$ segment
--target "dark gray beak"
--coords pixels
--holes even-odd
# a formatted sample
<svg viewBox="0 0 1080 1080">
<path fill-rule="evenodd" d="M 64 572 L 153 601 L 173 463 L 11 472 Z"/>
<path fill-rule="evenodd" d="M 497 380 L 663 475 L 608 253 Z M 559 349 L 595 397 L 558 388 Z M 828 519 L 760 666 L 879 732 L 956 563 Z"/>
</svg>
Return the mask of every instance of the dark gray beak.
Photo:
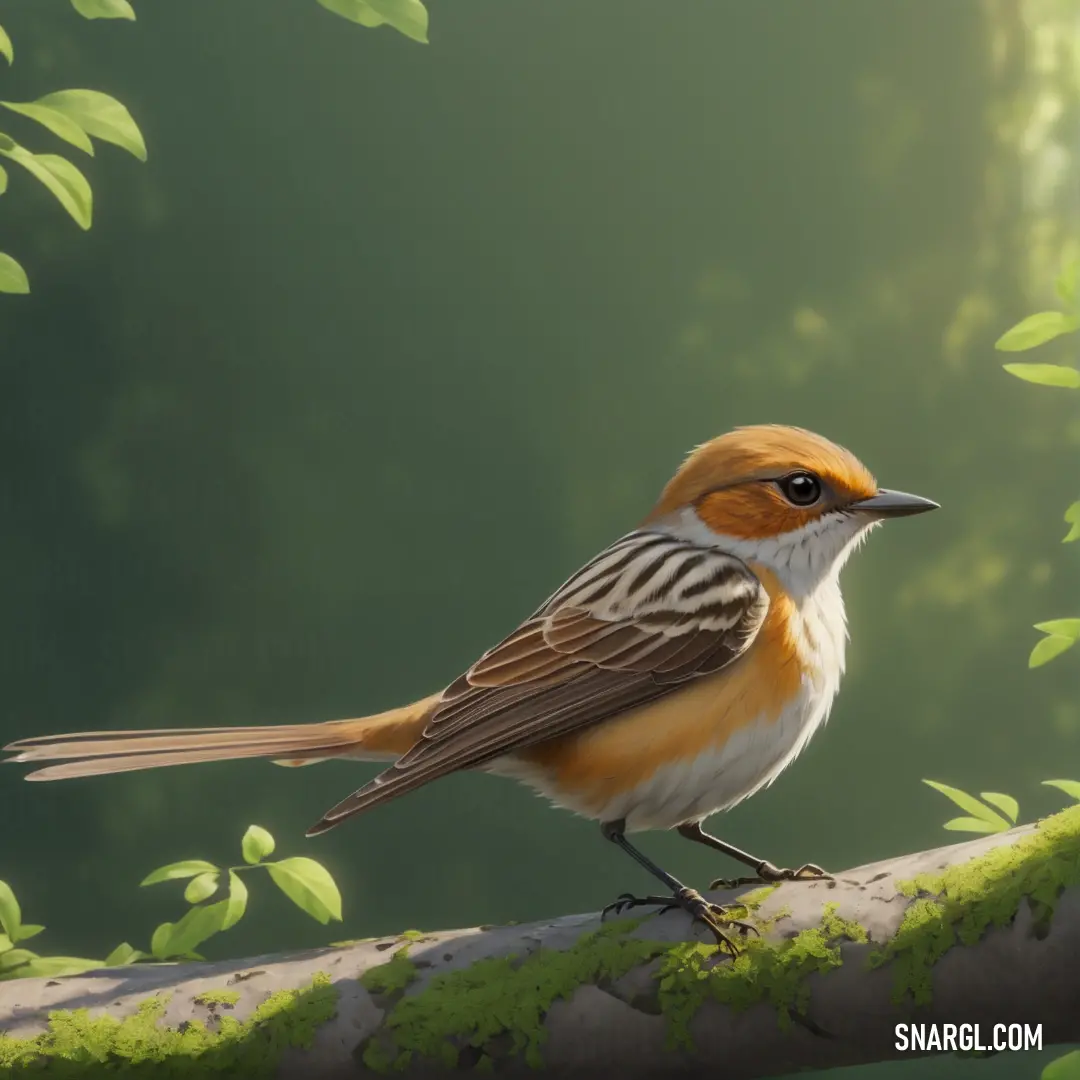
<svg viewBox="0 0 1080 1080">
<path fill-rule="evenodd" d="M 875 495 L 849 504 L 847 509 L 866 512 L 879 517 L 900 517 L 922 513 L 939 508 L 939 504 L 916 495 L 881 488 Z"/>
</svg>

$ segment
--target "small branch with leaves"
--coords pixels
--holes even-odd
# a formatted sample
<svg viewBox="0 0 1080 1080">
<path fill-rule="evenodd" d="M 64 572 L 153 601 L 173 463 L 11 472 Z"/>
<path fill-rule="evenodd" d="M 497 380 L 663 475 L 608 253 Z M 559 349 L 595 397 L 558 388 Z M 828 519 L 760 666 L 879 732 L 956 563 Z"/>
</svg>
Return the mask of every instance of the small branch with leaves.
<svg viewBox="0 0 1080 1080">
<path fill-rule="evenodd" d="M 99 90 L 71 89 L 52 92 L 30 101 L 0 101 L 0 106 L 45 128 L 48 132 L 88 155 L 94 156 L 93 138 L 119 146 L 144 163 L 148 153 L 140 129 L 123 103 Z M 0 157 L 15 162 L 45 186 L 81 229 L 90 230 L 93 216 L 93 193 L 88 179 L 78 166 L 60 154 L 33 151 L 6 133 L 0 131 Z M 428 13 L 421 0 L 317 0 L 323 8 L 366 28 L 389 26 L 416 42 L 427 43 Z M 71 0 L 72 7 L 86 19 L 136 20 L 136 13 L 129 0 Z M 25 294 L 31 290 L 28 276 L 22 265 L 11 255 L 0 251 L 0 293 Z M 0 53 L 10 67 L 15 61 L 14 45 L 8 33 L 0 25 Z M 0 163 L 0 196 L 8 190 L 8 173 Z"/>
<path fill-rule="evenodd" d="M 36 123 L 57 137 L 90 156 L 96 151 L 90 137 L 122 147 L 142 162 L 147 159 L 146 146 L 139 128 L 124 105 L 108 94 L 89 89 L 71 89 L 53 92 L 28 102 L 0 101 L 1 106 Z M 0 156 L 19 165 L 45 186 L 81 229 L 88 230 L 92 225 L 93 197 L 89 181 L 75 164 L 61 154 L 34 152 L 8 134 L 0 131 Z M 135 19 L 135 14 L 127 0 L 72 0 L 73 8 L 86 18 Z M 0 251 L 0 292 L 24 294 L 30 291 L 29 279 L 22 265 L 11 255 Z M 0 26 L 0 53 L 11 66 L 15 57 L 13 44 L 8 34 Z M 0 164 L 0 195 L 7 191 L 8 172 Z"/>
<path fill-rule="evenodd" d="M 23 923 L 20 906 L 9 884 L 0 882 L 0 980 L 65 976 L 105 967 L 123 967 L 142 961 L 203 960 L 197 949 L 215 935 L 236 925 L 247 910 L 249 891 L 240 874 L 263 868 L 280 890 L 302 910 L 324 925 L 342 919 L 341 893 L 329 872 L 318 861 L 305 857 L 292 857 L 275 861 L 265 861 L 275 850 L 275 840 L 267 830 L 252 824 L 241 839 L 242 864 L 223 868 L 200 858 L 170 863 L 151 872 L 139 884 L 143 886 L 187 879 L 183 896 L 191 907 L 178 921 L 162 923 L 153 931 L 148 950 L 140 950 L 123 941 L 102 960 L 64 956 L 42 956 L 19 945 L 46 929 L 40 925 Z M 224 890 L 226 896 L 211 903 Z"/>
<path fill-rule="evenodd" d="M 1067 264 L 1056 279 L 1055 290 L 1065 310 L 1047 310 L 1029 316 L 1004 333 L 994 345 L 999 350 L 1009 352 L 1027 351 L 1080 330 L 1080 259 L 1074 259 Z M 1029 668 L 1039 667 L 1071 648 L 1080 640 L 1080 618 L 1062 618 L 1036 623 L 1035 628 L 1045 635 L 1034 647 L 1029 658 Z M 1004 370 L 1022 380 L 1044 386 L 1080 390 L 1080 370 L 1073 366 L 1047 363 L 1004 363 Z M 1065 510 L 1064 519 L 1070 527 L 1062 542 L 1070 543 L 1080 539 L 1080 501 L 1075 501 Z"/>
<path fill-rule="evenodd" d="M 1010 795 L 996 792 L 981 792 L 978 798 L 958 788 L 936 781 L 925 779 L 923 782 L 949 799 L 968 815 L 951 819 L 944 824 L 944 828 L 951 831 L 978 833 L 1006 832 L 1017 824 L 1019 813 L 1018 799 Z M 1080 803 L 1080 780 L 1045 780 L 1042 784 L 1062 791 Z"/>
</svg>

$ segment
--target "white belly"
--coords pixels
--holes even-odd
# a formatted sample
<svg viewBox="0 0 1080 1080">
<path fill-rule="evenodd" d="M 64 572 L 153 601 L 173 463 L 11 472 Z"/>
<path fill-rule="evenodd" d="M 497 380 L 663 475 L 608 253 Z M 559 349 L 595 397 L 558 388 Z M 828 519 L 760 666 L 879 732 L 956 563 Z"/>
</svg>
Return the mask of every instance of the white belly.
<svg viewBox="0 0 1080 1080">
<path fill-rule="evenodd" d="M 831 701 L 810 687 L 804 687 L 803 693 L 775 718 L 764 719 L 735 731 L 721 748 L 703 752 L 689 761 L 668 764 L 658 769 L 647 781 L 610 802 L 602 811 L 601 820 L 626 819 L 627 831 L 670 829 L 685 822 L 700 820 L 716 812 L 730 808 L 770 784 L 795 759 L 827 716 Z"/>
</svg>

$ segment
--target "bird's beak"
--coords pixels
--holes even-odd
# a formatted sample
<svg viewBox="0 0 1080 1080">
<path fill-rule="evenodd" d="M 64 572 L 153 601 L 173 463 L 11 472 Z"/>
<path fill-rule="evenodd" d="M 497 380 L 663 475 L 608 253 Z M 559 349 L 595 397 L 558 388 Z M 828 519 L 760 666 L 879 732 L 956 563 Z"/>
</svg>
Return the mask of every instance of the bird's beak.
<svg viewBox="0 0 1080 1080">
<path fill-rule="evenodd" d="M 848 505 L 849 510 L 862 511 L 881 518 L 907 516 L 922 513 L 939 508 L 939 504 L 928 499 L 916 495 L 881 488 L 875 495 L 857 501 Z"/>
</svg>

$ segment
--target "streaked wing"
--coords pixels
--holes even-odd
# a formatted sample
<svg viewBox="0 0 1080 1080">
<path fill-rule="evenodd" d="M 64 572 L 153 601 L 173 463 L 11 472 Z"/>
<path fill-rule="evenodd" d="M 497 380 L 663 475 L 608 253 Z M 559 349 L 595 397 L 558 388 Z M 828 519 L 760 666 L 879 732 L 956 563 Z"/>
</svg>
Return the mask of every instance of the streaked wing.
<svg viewBox="0 0 1080 1080">
<path fill-rule="evenodd" d="M 768 609 L 767 593 L 747 566 L 736 557 L 663 533 L 636 530 L 610 546 L 572 577 L 513 633 L 489 651 L 444 692 L 419 741 L 391 767 L 327 813 L 310 832 L 323 831 L 348 816 L 395 797 L 450 772 L 476 766 L 523 747 L 572 732 L 668 694 L 686 680 L 720 670 L 742 654 L 755 637 Z"/>
</svg>

